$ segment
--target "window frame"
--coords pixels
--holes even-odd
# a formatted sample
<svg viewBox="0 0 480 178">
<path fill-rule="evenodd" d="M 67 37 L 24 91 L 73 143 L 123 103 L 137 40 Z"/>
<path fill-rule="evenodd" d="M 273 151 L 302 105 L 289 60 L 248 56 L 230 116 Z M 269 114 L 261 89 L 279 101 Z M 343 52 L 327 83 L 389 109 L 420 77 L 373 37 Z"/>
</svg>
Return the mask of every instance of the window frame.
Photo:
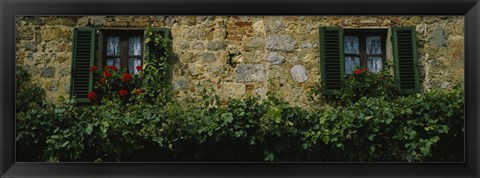
<svg viewBox="0 0 480 178">
<path fill-rule="evenodd" d="M 367 59 L 369 57 L 382 57 L 382 70 L 386 63 L 386 52 L 387 54 L 386 47 L 388 29 L 344 29 L 343 36 L 343 37 L 348 36 L 355 36 L 359 37 L 359 55 L 358 55 L 360 59 L 360 67 L 364 68 L 368 68 L 368 64 Z M 381 45 L 382 50 L 382 54 L 380 55 L 370 55 L 366 54 L 366 36 L 379 36 L 381 37 L 382 47 Z M 355 56 L 357 55 L 347 54 L 344 51 L 344 57 L 349 56 Z M 347 74 L 347 71 L 345 71 L 345 74 Z"/>
<path fill-rule="evenodd" d="M 400 94 L 411 94 L 421 92 L 419 68 L 418 63 L 418 52 L 416 32 L 416 26 L 394 26 L 387 29 L 378 29 L 387 31 L 384 44 L 387 47 L 387 40 L 391 40 L 391 46 L 393 54 L 393 62 L 394 76 L 397 82 L 400 86 Z M 319 28 L 319 39 L 320 43 L 319 48 L 320 53 L 321 85 L 322 85 L 321 90 L 323 95 L 333 95 L 338 92 L 343 84 L 344 78 L 346 74 L 345 70 L 344 37 L 345 35 L 344 30 L 351 30 L 338 26 L 325 26 Z M 390 56 L 385 48 L 385 55 Z M 368 30 L 375 30 L 375 28 L 365 29 Z M 386 63 L 388 59 L 385 58 L 384 63 Z M 401 36 L 402 40 L 397 39 Z"/>
<path fill-rule="evenodd" d="M 114 36 L 118 36 L 120 37 L 119 41 L 120 45 L 120 68 L 126 68 L 128 72 L 128 60 L 131 56 L 128 53 L 128 47 L 129 37 L 135 36 L 139 36 L 141 40 L 141 55 L 139 56 L 135 56 L 135 58 L 140 58 L 142 62 L 142 66 L 144 64 L 145 50 L 146 45 L 144 43 L 144 34 L 145 30 L 141 30 L 137 29 L 129 30 L 118 29 L 113 30 L 109 29 L 104 29 L 106 30 L 102 30 L 102 44 L 100 44 L 101 59 L 99 59 L 100 64 L 107 65 L 107 58 L 111 57 L 107 55 L 107 41 L 108 37 Z"/>
</svg>

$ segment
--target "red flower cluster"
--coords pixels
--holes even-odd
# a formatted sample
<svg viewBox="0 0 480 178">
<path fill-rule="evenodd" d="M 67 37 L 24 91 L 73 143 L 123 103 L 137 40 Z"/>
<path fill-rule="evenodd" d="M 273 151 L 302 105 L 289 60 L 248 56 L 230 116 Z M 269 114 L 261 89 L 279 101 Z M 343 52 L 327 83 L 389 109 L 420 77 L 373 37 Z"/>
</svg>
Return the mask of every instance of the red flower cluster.
<svg viewBox="0 0 480 178">
<path fill-rule="evenodd" d="M 136 66 L 137 71 L 142 71 L 142 66 Z"/>
<path fill-rule="evenodd" d="M 89 92 L 87 96 L 90 101 L 93 101 L 96 97 L 96 93 L 92 91 L 93 92 Z"/>
<path fill-rule="evenodd" d="M 89 69 L 90 72 L 95 72 L 95 71 L 97 68 L 97 66 L 93 65 L 95 66 L 91 66 Z"/>
<path fill-rule="evenodd" d="M 118 68 L 114 65 L 113 65 L 109 68 L 114 71 L 118 70 Z"/>
<path fill-rule="evenodd" d="M 123 77 L 122 75 L 121 79 L 123 82 L 127 82 L 131 80 L 132 76 L 127 72 L 124 72 Z"/>
<path fill-rule="evenodd" d="M 125 94 L 126 95 L 130 92 L 126 91 L 128 90 L 122 89 L 119 91 L 119 94 L 122 98 Z"/>
<path fill-rule="evenodd" d="M 109 78 L 111 75 L 111 73 L 107 71 L 104 71 L 103 76 L 104 74 L 104 78 Z"/>
<path fill-rule="evenodd" d="M 362 70 L 358 69 L 357 68 L 354 72 L 355 75 L 358 75 L 362 73 Z"/>
<path fill-rule="evenodd" d="M 368 72 L 368 69 L 366 68 L 362 69 L 356 69 L 354 72 L 355 75 L 359 75 L 363 73 L 361 72 Z"/>
</svg>

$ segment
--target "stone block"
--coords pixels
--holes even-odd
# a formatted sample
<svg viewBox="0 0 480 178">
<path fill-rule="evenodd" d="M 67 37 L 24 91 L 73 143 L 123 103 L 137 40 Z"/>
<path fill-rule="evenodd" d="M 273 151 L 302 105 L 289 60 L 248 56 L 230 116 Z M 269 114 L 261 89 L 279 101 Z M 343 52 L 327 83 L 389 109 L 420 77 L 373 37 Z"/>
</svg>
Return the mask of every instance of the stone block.
<svg viewBox="0 0 480 178">
<path fill-rule="evenodd" d="M 274 50 L 285 51 L 291 52 L 294 51 L 297 43 L 298 42 L 289 35 L 271 35 L 273 36 L 268 36 L 266 39 L 266 48 L 270 50 Z"/>
<path fill-rule="evenodd" d="M 294 80 L 299 83 L 302 83 L 306 81 L 308 77 L 307 76 L 307 72 L 304 66 L 302 65 L 296 65 L 291 68 L 291 75 L 293 79 Z"/>
<path fill-rule="evenodd" d="M 264 81 L 265 79 L 266 72 L 264 66 L 261 64 L 238 64 L 236 68 L 236 81 L 239 82 L 247 82 Z"/>
<path fill-rule="evenodd" d="M 276 65 L 283 64 L 285 61 L 285 57 L 281 55 L 277 52 L 269 52 L 267 58 L 267 62 L 272 63 L 270 64 Z"/>
<path fill-rule="evenodd" d="M 212 51 L 225 50 L 227 45 L 226 44 L 224 41 L 212 41 L 207 43 L 207 50 Z"/>
<path fill-rule="evenodd" d="M 55 74 L 55 68 L 51 66 L 41 69 L 41 77 L 49 78 L 53 78 Z"/>
<path fill-rule="evenodd" d="M 212 62 L 216 61 L 216 57 L 215 53 L 210 52 L 206 52 L 201 55 L 203 59 L 204 62 Z"/>
</svg>

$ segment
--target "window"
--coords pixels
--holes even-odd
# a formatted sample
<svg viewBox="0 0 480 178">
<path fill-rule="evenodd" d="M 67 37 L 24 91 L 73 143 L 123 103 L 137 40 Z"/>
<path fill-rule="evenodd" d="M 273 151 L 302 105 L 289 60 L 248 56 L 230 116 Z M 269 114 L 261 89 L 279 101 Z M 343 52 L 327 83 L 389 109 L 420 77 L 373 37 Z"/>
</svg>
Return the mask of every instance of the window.
<svg viewBox="0 0 480 178">
<path fill-rule="evenodd" d="M 387 30 L 356 30 L 344 29 L 340 27 L 322 27 L 320 30 L 320 55 L 322 87 L 322 91 L 324 95 L 329 95 L 334 93 L 342 87 L 344 75 L 351 73 L 356 66 L 365 67 L 374 72 L 380 71 L 384 66 L 386 58 L 386 50 Z M 415 27 L 394 27 L 390 29 L 392 33 L 391 38 L 394 57 L 393 65 L 395 78 L 399 84 L 402 92 L 406 94 L 419 92 L 419 79 L 417 65 L 417 49 Z"/>
<path fill-rule="evenodd" d="M 88 92 L 93 91 L 93 73 L 89 72 L 89 67 L 95 64 L 95 52 L 98 49 L 102 49 L 101 60 L 102 65 L 114 65 L 119 68 L 128 68 L 129 73 L 138 73 L 136 66 L 142 65 L 145 58 L 147 53 L 157 54 L 161 53 L 162 49 L 154 49 L 149 46 L 144 46 L 144 32 L 141 30 L 105 30 L 102 44 L 101 46 L 97 45 L 97 36 L 96 29 L 91 27 L 79 27 L 74 30 L 74 35 L 73 46 L 71 78 L 70 93 L 78 103 L 90 103 L 87 97 Z M 160 28 L 155 28 L 154 31 L 166 38 L 170 38 L 168 29 Z"/>
<path fill-rule="evenodd" d="M 345 30 L 344 35 L 344 46 L 345 68 L 345 74 L 352 74 L 353 70 L 358 67 L 367 68 L 373 72 L 380 72 L 382 69 L 385 62 L 386 56 L 385 46 L 386 42 L 386 30 Z"/>
<path fill-rule="evenodd" d="M 136 66 L 141 66 L 143 59 L 143 31 L 105 31 L 104 52 L 104 58 L 103 64 L 110 66 L 114 65 L 118 68 L 127 68 L 129 73 L 138 73 Z"/>
</svg>

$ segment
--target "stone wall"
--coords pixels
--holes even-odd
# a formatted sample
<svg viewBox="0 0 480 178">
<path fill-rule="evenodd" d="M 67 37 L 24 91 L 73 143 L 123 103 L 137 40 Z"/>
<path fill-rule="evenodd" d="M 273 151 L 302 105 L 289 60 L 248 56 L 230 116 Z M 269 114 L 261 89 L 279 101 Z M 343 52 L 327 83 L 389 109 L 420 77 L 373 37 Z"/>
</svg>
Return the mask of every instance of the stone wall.
<svg viewBox="0 0 480 178">
<path fill-rule="evenodd" d="M 173 39 L 173 49 L 175 56 L 173 64 L 173 87 L 176 92 L 175 97 L 178 101 L 193 103 L 200 101 L 203 94 L 215 94 L 220 96 L 220 104 L 225 104 L 228 97 L 237 98 L 250 94 L 266 97 L 266 92 L 272 92 L 298 106 L 310 106 L 307 98 L 309 89 L 320 80 L 319 26 L 340 26 L 346 28 L 388 28 L 394 26 L 416 26 L 419 51 L 419 64 L 423 91 L 435 88 L 451 88 L 456 81 L 464 81 L 464 22 L 461 16 L 438 17 L 434 16 L 377 16 L 373 17 L 359 16 L 201 16 L 88 16 L 85 17 L 17 17 L 17 64 L 23 64 L 32 72 L 35 81 L 45 88 L 50 99 L 54 100 L 60 96 L 68 97 L 69 91 L 73 27 L 90 26 L 100 29 L 141 29 L 147 26 L 170 28 Z M 391 43 L 387 39 L 387 60 L 392 60 Z"/>
</svg>

